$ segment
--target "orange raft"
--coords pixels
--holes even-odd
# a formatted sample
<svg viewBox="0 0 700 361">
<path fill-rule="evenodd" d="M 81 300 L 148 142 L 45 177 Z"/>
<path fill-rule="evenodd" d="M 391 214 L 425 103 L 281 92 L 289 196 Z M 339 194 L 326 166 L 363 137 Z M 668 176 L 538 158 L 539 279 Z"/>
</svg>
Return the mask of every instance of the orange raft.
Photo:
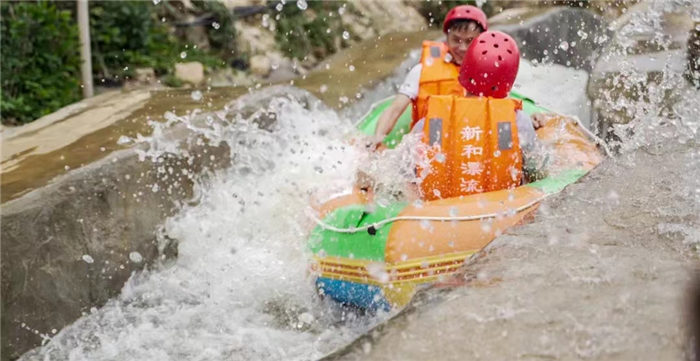
<svg viewBox="0 0 700 361">
<path fill-rule="evenodd" d="M 515 188 L 452 198 L 422 202 L 418 204 L 397 203 L 384 207 L 374 206 L 372 194 L 355 190 L 350 194 L 333 199 L 315 209 L 320 218 L 309 239 L 309 246 L 315 256 L 311 266 L 319 292 L 340 302 L 367 309 L 389 309 L 406 305 L 419 286 L 442 280 L 458 271 L 468 258 L 482 249 L 508 228 L 518 224 L 535 209 L 544 198 L 557 193 L 583 176 L 601 162 L 603 156 L 592 139 L 592 135 L 575 120 L 561 116 L 548 117 L 545 125 L 537 131 L 539 141 L 550 150 L 551 163 L 548 167 L 549 176 L 542 180 Z"/>
</svg>

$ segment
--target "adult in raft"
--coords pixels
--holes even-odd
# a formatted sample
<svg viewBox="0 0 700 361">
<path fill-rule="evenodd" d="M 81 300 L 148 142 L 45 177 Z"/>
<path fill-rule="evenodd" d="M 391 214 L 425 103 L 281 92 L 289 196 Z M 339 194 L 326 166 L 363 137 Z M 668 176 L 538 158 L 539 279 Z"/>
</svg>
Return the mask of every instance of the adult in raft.
<svg viewBox="0 0 700 361">
<path fill-rule="evenodd" d="M 393 102 L 381 115 L 377 125 L 371 146 L 378 146 L 394 127 L 398 119 L 411 103 L 413 107 L 411 129 L 424 115 L 426 110 L 428 97 L 435 95 L 464 95 L 464 89 L 458 82 L 459 70 L 467 50 L 472 40 L 488 29 L 487 17 L 483 11 L 477 7 L 469 5 L 462 5 L 453 8 L 448 12 L 443 23 L 443 31 L 446 35 L 446 42 L 424 41 L 421 62 L 411 69 Z"/>
<path fill-rule="evenodd" d="M 487 17 L 483 11 L 477 7 L 468 5 L 460 5 L 450 10 L 443 23 L 443 31 L 446 35 L 446 42 L 424 41 L 421 62 L 411 69 L 400 88 L 397 95 L 392 103 L 381 115 L 374 134 L 370 141 L 369 147 L 375 149 L 380 145 L 386 136 L 394 127 L 398 119 L 411 103 L 413 107 L 411 128 L 425 115 L 428 97 L 435 95 L 466 95 L 464 89 L 458 82 L 459 71 L 468 48 L 473 40 L 483 32 L 488 30 Z M 540 116 L 533 117 L 533 125 L 538 128 Z"/>
</svg>

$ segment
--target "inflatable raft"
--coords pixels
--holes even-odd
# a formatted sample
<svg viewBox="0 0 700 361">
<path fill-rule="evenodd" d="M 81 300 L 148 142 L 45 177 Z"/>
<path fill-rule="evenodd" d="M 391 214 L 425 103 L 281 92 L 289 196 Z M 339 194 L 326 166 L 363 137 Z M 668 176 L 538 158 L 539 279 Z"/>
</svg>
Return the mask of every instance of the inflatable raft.
<svg viewBox="0 0 700 361">
<path fill-rule="evenodd" d="M 511 189 L 475 194 L 467 196 L 416 203 L 395 203 L 384 207 L 372 206 L 372 194 L 356 190 L 349 194 L 337 197 L 317 207 L 317 225 L 310 235 L 309 246 L 313 254 L 312 270 L 318 290 L 323 295 L 339 302 L 370 310 L 382 309 L 387 310 L 405 305 L 419 288 L 445 279 L 457 272 L 467 259 L 481 250 L 505 230 L 517 224 L 534 211 L 542 200 L 578 180 L 598 164 L 604 158 L 592 134 L 574 119 L 561 116 L 552 116 L 547 119 L 544 126 L 537 131 L 538 139 L 551 149 L 552 161 L 548 167 L 549 176 L 542 180 Z M 388 107 L 392 98 L 374 105 L 357 126 L 365 134 L 373 134 L 380 114 Z M 411 118 L 409 107 L 385 141 L 386 147 L 393 148 L 408 131 Z M 526 113 L 551 112 L 535 105 L 533 101 L 513 92 L 510 97 L 523 100 L 523 109 Z"/>
</svg>

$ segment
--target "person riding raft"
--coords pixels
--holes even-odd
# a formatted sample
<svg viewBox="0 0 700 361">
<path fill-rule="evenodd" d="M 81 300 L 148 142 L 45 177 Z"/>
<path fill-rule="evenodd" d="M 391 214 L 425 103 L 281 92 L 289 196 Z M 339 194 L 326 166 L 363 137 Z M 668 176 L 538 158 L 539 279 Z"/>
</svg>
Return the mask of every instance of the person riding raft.
<svg viewBox="0 0 700 361">
<path fill-rule="evenodd" d="M 532 121 L 522 110 L 522 100 L 506 99 L 514 83 L 519 69 L 520 53 L 515 40 L 507 34 L 497 31 L 486 31 L 478 36 L 468 48 L 459 71 L 458 82 L 466 91 L 467 95 L 434 95 L 427 98 L 424 115 L 415 125 L 412 132 L 423 132 L 423 140 L 430 147 L 429 156 L 433 159 L 428 170 L 419 170 L 422 180 L 420 184 L 422 198 L 428 200 L 451 198 L 473 194 L 517 187 L 523 183 L 523 171 L 531 173 L 526 177 L 532 179 L 539 163 L 538 159 L 542 154 L 538 150 L 536 135 Z"/>
<path fill-rule="evenodd" d="M 384 111 L 379 120 L 369 147 L 375 148 L 380 145 L 386 136 L 394 127 L 398 119 L 411 103 L 413 107 L 411 128 L 425 115 L 428 96 L 437 95 L 463 95 L 464 89 L 457 80 L 464 56 L 472 40 L 488 29 L 487 17 L 483 11 L 477 7 L 469 5 L 462 5 L 454 8 L 449 11 L 443 23 L 443 31 L 446 35 L 446 42 L 424 41 L 422 48 L 421 62 L 411 69 L 398 91 L 397 95 L 391 105 Z"/>
</svg>

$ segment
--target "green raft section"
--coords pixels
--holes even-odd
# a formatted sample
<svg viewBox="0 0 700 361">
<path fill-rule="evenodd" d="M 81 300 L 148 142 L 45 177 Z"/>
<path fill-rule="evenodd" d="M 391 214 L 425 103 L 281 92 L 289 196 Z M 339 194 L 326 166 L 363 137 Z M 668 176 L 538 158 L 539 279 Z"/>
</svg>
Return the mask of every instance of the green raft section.
<svg viewBox="0 0 700 361">
<path fill-rule="evenodd" d="M 381 262 L 385 260 L 385 247 L 391 224 L 388 224 L 371 233 L 365 230 L 351 233 L 342 233 L 326 230 L 319 226 L 312 231 L 309 241 L 309 247 L 314 254 L 321 257 L 334 257 Z M 377 207 L 372 213 L 366 211 L 365 205 L 354 205 L 340 208 L 335 210 L 326 216 L 323 221 L 327 224 L 337 228 L 348 229 L 364 227 L 374 224 L 379 221 L 397 216 L 406 207 L 408 203 L 395 203 L 385 207 Z M 556 193 L 585 175 L 587 171 L 572 169 L 527 185 L 527 187 L 534 187 L 546 194 Z M 394 98 L 389 98 L 375 105 L 368 115 L 358 123 L 358 129 L 365 134 L 372 135 L 382 112 L 389 107 Z M 399 118 L 396 125 L 385 141 L 385 145 L 390 148 L 394 148 L 400 141 L 403 135 L 408 133 L 411 121 L 411 106 Z M 523 110 L 529 115 L 540 112 L 552 112 L 544 108 L 537 106 L 533 100 L 515 92 L 511 92 L 511 98 L 523 100 Z"/>
</svg>

